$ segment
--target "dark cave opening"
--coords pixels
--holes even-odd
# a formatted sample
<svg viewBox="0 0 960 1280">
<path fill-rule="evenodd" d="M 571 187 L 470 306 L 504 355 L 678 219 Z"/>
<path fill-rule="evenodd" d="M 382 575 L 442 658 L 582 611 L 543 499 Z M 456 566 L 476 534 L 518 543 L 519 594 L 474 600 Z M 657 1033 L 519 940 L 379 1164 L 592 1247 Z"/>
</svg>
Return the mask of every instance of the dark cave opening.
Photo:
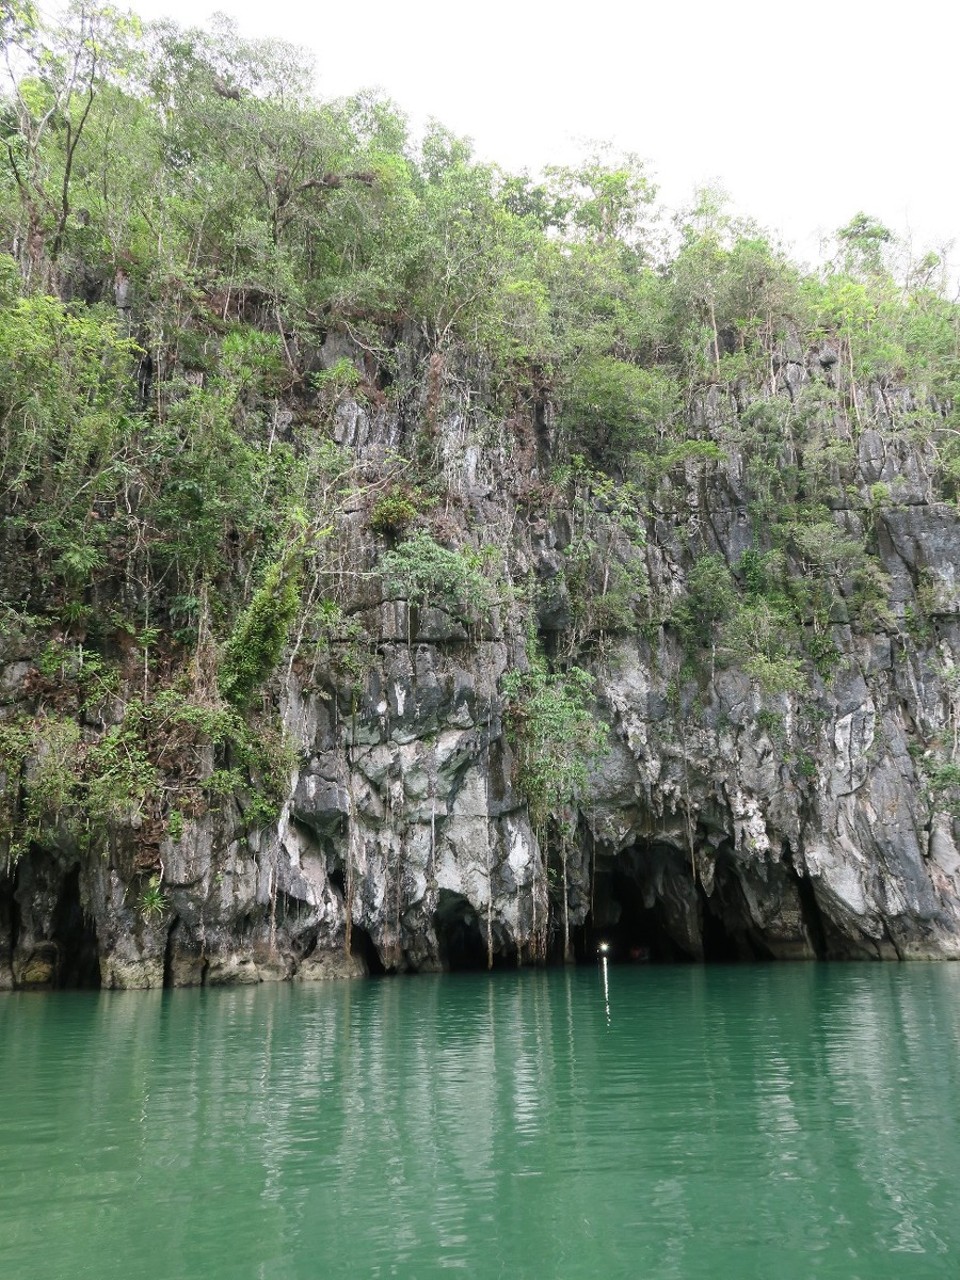
<svg viewBox="0 0 960 1280">
<path fill-rule="evenodd" d="M 730 916 L 725 912 L 717 894 L 708 898 L 701 886 L 698 891 L 702 903 L 701 924 L 704 962 L 718 964 L 757 961 L 771 959 L 770 955 L 753 938 L 740 923 L 737 916 L 733 917 L 733 927 L 730 926 Z"/>
<path fill-rule="evenodd" d="M 175 917 L 168 930 L 165 943 L 162 985 L 165 990 L 174 986 L 174 935 L 180 923 L 179 917 Z"/>
<path fill-rule="evenodd" d="M 203 944 L 191 943 L 184 938 L 185 930 L 181 920 L 178 915 L 172 921 L 167 931 L 164 950 L 163 973 L 162 983 L 164 990 L 181 986 L 206 986 L 210 965 L 209 959 L 203 950 Z"/>
<path fill-rule="evenodd" d="M 577 941 L 577 960 L 593 963 L 603 943 L 611 963 L 635 964 L 736 963 L 771 959 L 770 954 L 754 934 L 744 898 L 735 877 L 726 875 L 724 849 L 716 851 L 717 872 L 712 894 L 708 895 L 699 881 L 694 883 L 688 854 L 660 841 L 636 845 L 611 859 L 598 858 L 593 889 L 593 908 Z"/>
<path fill-rule="evenodd" d="M 19 927 L 19 915 L 14 894 L 14 883 L 12 875 L 5 875 L 0 880 L 0 963 L 5 967 L 11 964 Z"/>
<path fill-rule="evenodd" d="M 445 969 L 451 971 L 486 970 L 488 966 L 487 942 L 477 912 L 462 895 L 446 890 L 441 890 L 434 920 L 441 960 Z"/>
<path fill-rule="evenodd" d="M 821 960 L 830 956 L 825 922 L 815 895 L 811 880 L 808 875 L 801 875 L 794 870 L 795 880 L 803 919 L 816 957 Z"/>
<path fill-rule="evenodd" d="M 78 988 L 95 989 L 101 986 L 98 942 L 94 923 L 85 915 L 80 898 L 80 867 L 78 862 L 63 879 L 52 919 L 51 940 L 56 948 L 58 960 L 55 984 L 58 988 L 74 989 Z"/>
<path fill-rule="evenodd" d="M 353 924 L 351 928 L 350 947 L 350 953 L 361 958 L 365 961 L 369 976 L 382 976 L 387 972 L 386 968 L 376 947 L 370 935 L 363 929 Z"/>
<path fill-rule="evenodd" d="M 648 907 L 642 882 L 617 863 L 607 871 L 597 870 L 594 888 L 594 912 L 588 919 L 582 946 L 577 948 L 577 958 L 589 962 L 595 959 L 602 944 L 606 946 L 609 960 L 613 963 L 690 963 L 697 957 L 680 945 L 667 926 L 661 903 L 656 901 Z"/>
</svg>

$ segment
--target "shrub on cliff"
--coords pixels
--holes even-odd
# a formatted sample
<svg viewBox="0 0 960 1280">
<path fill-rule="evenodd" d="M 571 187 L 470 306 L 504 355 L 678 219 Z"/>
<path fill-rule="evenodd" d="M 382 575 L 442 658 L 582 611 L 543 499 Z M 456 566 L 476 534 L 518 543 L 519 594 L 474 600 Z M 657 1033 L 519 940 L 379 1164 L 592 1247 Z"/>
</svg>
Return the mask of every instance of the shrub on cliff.
<svg viewBox="0 0 960 1280">
<path fill-rule="evenodd" d="M 420 531 L 383 556 L 380 564 L 388 598 L 405 600 L 411 606 L 440 608 L 467 623 L 475 623 L 492 605 L 494 600 L 492 585 L 482 572 L 482 558 L 475 553 L 445 549 L 426 532 Z"/>
<path fill-rule="evenodd" d="M 270 566 L 261 585 L 240 617 L 225 647 L 220 667 L 218 682 L 221 694 L 234 705 L 241 708 L 247 705 L 278 664 L 299 604 L 299 572 L 286 566 L 280 561 Z"/>
</svg>

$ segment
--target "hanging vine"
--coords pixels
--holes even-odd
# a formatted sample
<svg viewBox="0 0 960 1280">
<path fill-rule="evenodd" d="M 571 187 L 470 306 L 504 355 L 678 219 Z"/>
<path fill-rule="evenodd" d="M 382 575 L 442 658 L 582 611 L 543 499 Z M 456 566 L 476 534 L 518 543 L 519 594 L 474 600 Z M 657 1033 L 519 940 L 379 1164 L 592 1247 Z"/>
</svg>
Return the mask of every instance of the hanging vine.
<svg viewBox="0 0 960 1280">
<path fill-rule="evenodd" d="M 561 672 L 550 672 L 544 654 L 531 643 L 528 647 L 528 671 L 508 673 L 503 682 L 507 734 L 516 756 L 516 781 L 527 802 L 530 817 L 541 848 L 556 850 L 560 866 L 564 958 L 571 958 L 568 889 L 568 862 L 577 822 L 577 805 L 606 736 L 606 726 L 596 716 L 593 700 L 593 678 L 581 668 L 573 667 Z"/>
</svg>

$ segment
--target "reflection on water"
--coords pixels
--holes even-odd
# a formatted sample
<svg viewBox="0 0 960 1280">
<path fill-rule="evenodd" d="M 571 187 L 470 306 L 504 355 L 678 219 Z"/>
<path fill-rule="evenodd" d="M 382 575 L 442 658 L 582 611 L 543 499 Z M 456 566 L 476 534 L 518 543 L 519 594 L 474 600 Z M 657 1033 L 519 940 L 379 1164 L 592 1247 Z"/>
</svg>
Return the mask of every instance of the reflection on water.
<svg viewBox="0 0 960 1280">
<path fill-rule="evenodd" d="M 953 1275 L 960 1255 L 958 1105 L 960 966 L 816 966 L 608 969 L 383 980 L 364 983 L 163 993 L 16 995 L 0 998 L 0 1076 L 4 1083 L 0 1147 L 0 1256 L 10 1277 L 173 1278 L 432 1276 L 453 1267 L 473 1277 L 834 1277 L 850 1280 Z"/>
</svg>

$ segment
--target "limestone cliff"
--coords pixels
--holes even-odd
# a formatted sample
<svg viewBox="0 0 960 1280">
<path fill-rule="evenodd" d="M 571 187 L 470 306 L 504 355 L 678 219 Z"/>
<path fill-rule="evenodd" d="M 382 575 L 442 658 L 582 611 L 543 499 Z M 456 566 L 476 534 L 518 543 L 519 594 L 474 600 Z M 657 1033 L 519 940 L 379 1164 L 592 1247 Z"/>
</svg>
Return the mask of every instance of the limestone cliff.
<svg viewBox="0 0 960 1280">
<path fill-rule="evenodd" d="M 960 723 L 960 520 L 934 481 L 936 436 L 912 433 L 910 396 L 876 385 L 845 411 L 808 409 L 800 429 L 778 436 L 773 470 L 801 470 L 815 451 L 829 518 L 777 562 L 784 580 L 810 581 L 830 598 L 790 651 L 757 606 L 746 639 L 720 638 L 697 581 L 707 563 L 742 601 L 757 593 L 757 567 L 773 547 L 757 504 L 756 437 L 742 429 L 772 404 L 784 411 L 833 377 L 830 352 L 784 355 L 762 396 L 712 387 L 694 399 L 693 436 L 714 449 L 689 450 L 657 474 L 625 523 L 616 490 L 585 491 L 554 473 L 550 407 L 501 423 L 471 411 L 469 391 L 449 390 L 429 437 L 447 495 L 431 526 L 439 542 L 491 551 L 493 599 L 472 624 L 439 607 L 418 608 L 383 591 L 376 569 L 390 538 L 370 527 L 369 510 L 347 508 L 334 534 L 344 571 L 345 613 L 361 621 L 367 637 L 360 669 L 339 662 L 336 644 L 320 658 L 288 650 L 263 695 L 281 717 L 295 756 L 278 820 L 251 826 L 233 794 L 157 836 L 155 860 L 137 863 L 137 824 L 92 848 L 49 826 L 0 875 L 0 986 L 88 983 L 132 987 L 350 976 L 366 972 L 527 963 L 559 957 L 562 887 L 555 859 L 533 831 L 504 718 L 503 676 L 526 665 L 530 608 L 546 652 L 590 667 L 605 742 L 578 803 L 567 867 L 567 905 L 574 950 L 587 956 L 605 936 L 623 953 L 659 959 L 796 958 L 955 958 L 960 956 L 960 857 L 952 769 Z M 400 412 L 347 398 L 336 409 L 336 440 L 374 471 L 410 428 Z M 38 655 L 30 633 L 7 631 L 0 670 L 4 714 L 37 706 Z M 868 546 L 869 605 L 864 605 L 864 566 L 844 548 Z M 81 726 L 91 741 L 115 713 L 105 708 L 102 721 Z M 158 892 L 144 905 L 148 870 Z"/>
</svg>

